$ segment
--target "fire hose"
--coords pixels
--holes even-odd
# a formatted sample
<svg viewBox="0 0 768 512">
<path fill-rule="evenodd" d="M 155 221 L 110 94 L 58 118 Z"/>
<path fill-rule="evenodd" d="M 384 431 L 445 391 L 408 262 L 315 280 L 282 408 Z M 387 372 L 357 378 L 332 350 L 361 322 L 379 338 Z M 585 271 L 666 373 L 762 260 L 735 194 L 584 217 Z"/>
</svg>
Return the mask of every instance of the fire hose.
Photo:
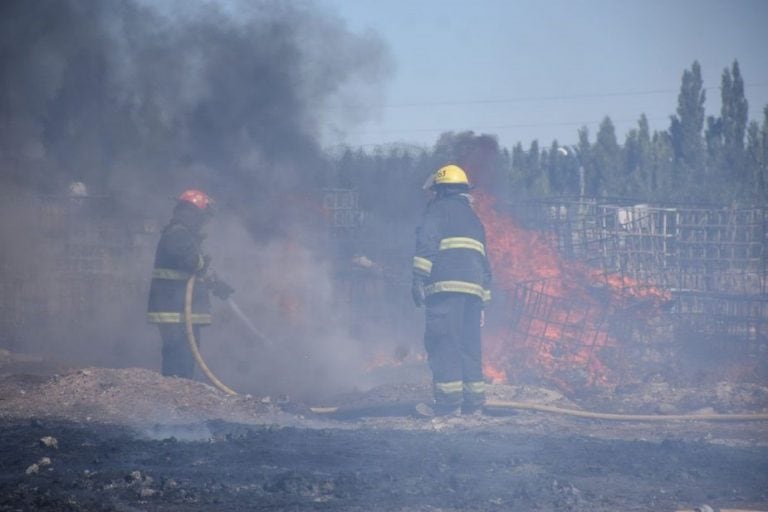
<svg viewBox="0 0 768 512">
<path fill-rule="evenodd" d="M 490 409 L 513 409 L 534 410 L 586 418 L 619 421 L 649 422 L 662 421 L 696 420 L 703 421 L 768 421 L 768 414 L 755 413 L 751 414 L 719 414 L 715 413 L 697 414 L 659 415 L 625 414 L 592 412 L 525 402 L 520 402 L 496 400 L 487 400 L 486 407 Z"/>
<path fill-rule="evenodd" d="M 531 410 L 594 419 L 645 422 L 693 420 L 704 421 L 768 421 L 768 413 L 738 414 L 717 414 L 663 415 L 648 415 L 605 413 L 578 410 L 525 402 L 494 400 L 488 400 L 485 405 L 488 409 Z M 220 381 L 207 365 L 200 352 L 197 343 L 192 322 L 192 299 L 196 278 L 194 274 L 187 280 L 184 309 L 184 314 L 187 339 L 191 350 L 202 371 L 217 388 L 229 395 L 238 395 L 235 391 Z M 333 414 L 345 410 L 338 407 L 312 407 L 312 412 L 319 414 Z"/>
<path fill-rule="evenodd" d="M 585 418 L 618 421 L 642 422 L 677 421 L 689 420 L 702 421 L 768 421 L 768 414 L 763 413 L 743 414 L 719 414 L 715 413 L 680 415 L 651 415 L 604 413 L 572 409 L 533 403 L 497 400 L 488 400 L 484 406 L 490 410 L 531 410 Z M 344 413 L 346 408 L 340 407 L 312 407 L 311 411 L 317 414 L 329 414 Z"/>
<path fill-rule="evenodd" d="M 208 367 L 199 350 L 193 327 L 192 318 L 192 302 L 193 292 L 196 280 L 195 273 L 188 280 L 186 286 L 184 313 L 187 341 L 195 359 L 203 372 L 214 385 L 220 390 L 229 395 L 237 395 L 237 393 L 219 380 Z"/>
</svg>

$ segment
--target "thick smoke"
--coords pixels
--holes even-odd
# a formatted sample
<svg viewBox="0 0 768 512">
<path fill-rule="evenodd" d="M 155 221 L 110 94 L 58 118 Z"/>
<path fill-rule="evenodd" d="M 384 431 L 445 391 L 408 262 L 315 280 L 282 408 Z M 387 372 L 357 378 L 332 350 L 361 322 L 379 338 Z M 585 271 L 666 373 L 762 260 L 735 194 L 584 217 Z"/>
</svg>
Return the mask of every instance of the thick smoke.
<svg viewBox="0 0 768 512">
<path fill-rule="evenodd" d="M 317 142 L 329 101 L 337 103 L 341 94 L 354 96 L 355 85 L 376 88 L 388 69 L 385 47 L 375 37 L 350 34 L 341 21 L 304 2 L 262 1 L 223 2 L 186 1 L 148 2 L 129 0 L 54 0 L 33 2 L 5 1 L 0 6 L 0 72 L 4 78 L 0 99 L 0 146 L 3 174 L 37 187 L 55 191 L 73 180 L 85 182 L 93 190 L 122 197 L 132 194 L 150 202 L 160 192 L 175 194 L 180 186 L 194 185 L 207 189 L 224 203 L 238 208 L 253 230 L 273 230 L 283 219 L 274 206 L 294 195 L 303 195 L 322 178 L 323 159 Z"/>
<path fill-rule="evenodd" d="M 286 365 L 304 357 L 306 366 L 338 375 L 330 354 L 354 354 L 357 350 L 345 344 L 344 313 L 333 305 L 328 259 L 323 251 L 319 193 L 327 166 L 318 141 L 332 110 L 334 123 L 365 115 L 354 107 L 339 110 L 338 105 L 357 105 L 359 98 L 378 92 L 391 66 L 385 47 L 375 36 L 350 33 L 340 19 L 309 2 L 289 2 L 277 0 L 210 2 L 200 0 L 156 2 L 146 0 L 8 0 L 0 3 L 0 177 L 4 184 L 39 194 L 59 195 L 74 181 L 84 183 L 90 195 L 109 198 L 128 222 L 139 215 L 164 223 L 171 212 L 170 198 L 186 188 L 202 188 L 217 199 L 221 213 L 213 225 L 208 245 L 221 274 L 237 288 L 236 299 L 265 323 L 277 297 L 300 306 L 275 312 L 281 324 L 269 326 L 271 337 L 294 350 L 293 357 L 283 353 Z M 97 318 L 115 320 L 111 328 L 133 345 L 119 363 L 102 354 L 98 359 L 105 364 L 122 365 L 158 360 L 156 333 L 143 326 L 126 335 L 125 325 L 144 321 L 133 315 L 144 307 L 144 302 L 99 310 Z M 143 253 L 126 272 L 125 280 L 148 282 L 151 253 Z M 253 373 L 265 364 L 245 368 L 241 354 L 239 370 L 256 388 L 260 383 Z M 214 326 L 203 342 L 212 345 L 232 333 Z M 275 369 L 273 373 L 307 375 L 301 367 Z M 6 258 L 4 276 L 15 273 L 11 258 Z M 111 342 L 88 340 L 104 349 Z M 45 243 L 64 244 L 49 237 Z M 129 319 L 119 307 L 132 311 Z M 136 347 L 146 346 L 149 356 Z"/>
</svg>

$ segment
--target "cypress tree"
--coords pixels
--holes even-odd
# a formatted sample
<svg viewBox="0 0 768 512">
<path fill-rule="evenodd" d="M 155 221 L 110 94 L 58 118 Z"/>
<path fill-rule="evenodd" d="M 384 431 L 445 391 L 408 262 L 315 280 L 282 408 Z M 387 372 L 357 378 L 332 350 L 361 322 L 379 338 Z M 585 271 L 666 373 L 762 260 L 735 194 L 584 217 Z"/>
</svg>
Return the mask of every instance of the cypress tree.
<svg viewBox="0 0 768 512">
<path fill-rule="evenodd" d="M 588 188 L 591 195 L 623 195 L 626 191 L 626 173 L 622 171 L 620 149 L 616 137 L 615 128 L 610 118 L 606 116 L 601 123 L 596 138 L 592 155 L 593 173 Z"/>
<path fill-rule="evenodd" d="M 704 157 L 702 134 L 705 117 L 704 105 L 706 96 L 701 75 L 701 69 L 698 61 L 694 61 L 691 70 L 685 70 L 683 74 L 681 88 L 678 98 L 677 114 L 671 117 L 670 135 L 675 158 L 675 172 L 672 185 L 676 187 L 687 187 L 692 194 L 700 195 L 701 191 L 696 189 L 697 181 L 702 177 L 704 170 Z"/>
<path fill-rule="evenodd" d="M 512 151 L 511 162 L 510 191 L 510 196 L 514 197 L 518 197 L 525 193 L 529 192 L 530 188 L 527 179 L 528 174 L 527 169 L 527 157 L 521 142 L 518 141 L 513 147 Z"/>
<path fill-rule="evenodd" d="M 525 181 L 527 190 L 537 195 L 542 195 L 546 190 L 546 184 L 542 178 L 541 165 L 540 166 L 541 157 L 538 140 L 533 140 L 526 155 L 526 161 L 525 172 L 526 170 Z"/>
<path fill-rule="evenodd" d="M 758 123 L 754 121 L 750 124 L 748 134 L 747 152 L 749 160 L 750 175 L 751 175 L 749 191 L 752 199 L 757 204 L 765 206 L 768 202 L 768 104 L 763 109 L 763 116 L 762 127 L 758 128 Z"/>
<path fill-rule="evenodd" d="M 643 114 L 638 122 L 638 128 L 630 130 L 626 138 L 623 153 L 623 167 L 626 174 L 626 183 L 623 191 L 625 195 L 651 199 L 655 190 L 651 180 L 652 166 L 652 142 L 647 117 Z"/>
<path fill-rule="evenodd" d="M 550 192 L 555 195 L 561 196 L 565 193 L 566 181 L 566 168 L 567 164 L 564 157 L 558 151 L 559 145 L 556 139 L 550 144 L 547 170 Z"/>
<path fill-rule="evenodd" d="M 707 116 L 707 126 L 705 132 L 705 138 L 707 154 L 707 164 L 708 174 L 714 179 L 716 176 L 719 182 L 722 173 L 723 163 L 723 127 L 722 118 L 711 116 Z"/>
<path fill-rule="evenodd" d="M 744 146 L 748 117 L 748 103 L 744 94 L 744 85 L 739 68 L 738 61 L 734 61 L 731 71 L 727 68 L 723 71 L 721 89 L 721 97 L 722 101 L 721 112 L 723 147 L 723 167 L 724 177 L 727 183 L 744 185 L 747 181 L 744 166 Z"/>
<path fill-rule="evenodd" d="M 669 200 L 683 200 L 679 189 L 677 189 L 672 185 L 675 181 L 675 155 L 671 135 L 666 131 L 654 132 L 652 140 L 652 172 L 651 181 L 653 189 L 656 193 L 654 199 L 658 201 Z"/>
</svg>

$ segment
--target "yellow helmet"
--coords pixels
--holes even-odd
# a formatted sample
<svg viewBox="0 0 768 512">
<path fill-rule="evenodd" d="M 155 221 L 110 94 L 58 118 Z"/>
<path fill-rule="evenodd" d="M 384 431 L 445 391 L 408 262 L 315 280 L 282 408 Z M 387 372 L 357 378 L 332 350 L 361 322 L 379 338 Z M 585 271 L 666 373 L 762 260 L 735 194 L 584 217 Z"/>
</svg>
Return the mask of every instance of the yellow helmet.
<svg viewBox="0 0 768 512">
<path fill-rule="evenodd" d="M 469 186 L 469 182 L 465 171 L 457 165 L 453 164 L 449 164 L 438 169 L 427 181 L 424 186 L 425 190 L 437 185 L 465 185 Z"/>
</svg>

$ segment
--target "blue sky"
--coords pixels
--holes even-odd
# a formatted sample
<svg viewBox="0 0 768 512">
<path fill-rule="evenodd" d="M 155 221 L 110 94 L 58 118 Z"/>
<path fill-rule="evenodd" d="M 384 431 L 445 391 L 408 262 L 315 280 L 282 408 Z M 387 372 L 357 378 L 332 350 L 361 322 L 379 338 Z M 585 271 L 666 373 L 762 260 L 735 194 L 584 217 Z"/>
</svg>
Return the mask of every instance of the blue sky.
<svg viewBox="0 0 768 512">
<path fill-rule="evenodd" d="M 615 123 L 620 140 L 645 112 L 653 131 L 669 127 L 669 116 L 675 112 L 682 73 L 696 60 L 700 61 L 707 95 L 707 116 L 720 114 L 719 84 L 723 70 L 738 59 L 746 86 L 750 118 L 761 120 L 763 107 L 768 104 L 768 0 L 536 0 L 317 0 L 337 14 L 352 32 L 375 32 L 386 42 L 394 65 L 393 73 L 382 89 L 385 94 L 372 105 L 369 120 L 326 142 L 368 145 L 402 142 L 431 146 L 441 132 L 470 130 L 498 135 L 501 145 L 510 147 L 520 140 L 526 147 L 535 139 L 548 146 L 555 138 L 562 144 L 576 143 L 578 127 L 588 125 L 592 141 L 602 118 L 608 114 Z"/>
</svg>

